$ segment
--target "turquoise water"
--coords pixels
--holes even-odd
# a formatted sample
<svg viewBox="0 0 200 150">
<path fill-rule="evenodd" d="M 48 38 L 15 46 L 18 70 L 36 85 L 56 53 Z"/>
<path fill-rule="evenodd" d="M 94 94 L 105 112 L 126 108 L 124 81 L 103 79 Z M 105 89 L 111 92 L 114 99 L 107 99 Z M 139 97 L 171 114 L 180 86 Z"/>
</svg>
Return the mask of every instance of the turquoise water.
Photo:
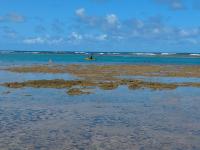
<svg viewBox="0 0 200 150">
<path fill-rule="evenodd" d="M 0 54 L 0 61 L 1 63 L 14 64 L 19 64 L 24 63 L 28 64 L 33 63 L 48 63 L 49 59 L 55 63 L 118 63 L 139 64 L 170 64 L 191 65 L 200 65 L 200 57 L 194 57 L 183 55 L 173 55 L 167 56 L 157 55 L 151 56 L 138 55 L 126 54 L 113 55 L 109 54 L 105 55 L 93 54 L 96 59 L 95 61 L 86 61 L 84 58 L 88 56 L 87 54 L 43 54 L 23 53 L 11 53 L 7 54 Z"/>
</svg>

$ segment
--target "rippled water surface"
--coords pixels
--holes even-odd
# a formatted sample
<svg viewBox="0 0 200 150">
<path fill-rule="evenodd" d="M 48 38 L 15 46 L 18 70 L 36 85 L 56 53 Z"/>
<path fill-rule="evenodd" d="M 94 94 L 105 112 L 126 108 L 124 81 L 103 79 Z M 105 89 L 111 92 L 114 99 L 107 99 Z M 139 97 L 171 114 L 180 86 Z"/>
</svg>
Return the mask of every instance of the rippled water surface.
<svg viewBox="0 0 200 150">
<path fill-rule="evenodd" d="M 31 88 L 11 89 L 0 86 L 0 150 L 200 150 L 200 88 L 193 88 L 189 87 L 179 88 L 175 90 L 167 90 L 155 91 L 147 89 L 134 90 L 130 90 L 126 87 L 122 86 L 115 90 L 105 91 L 98 89 L 93 89 L 95 93 L 88 95 L 74 96 L 70 96 L 66 94 L 67 89 L 37 89 Z M 73 79 L 76 78 L 68 74 L 34 74 L 30 73 L 26 74 L 12 73 L 4 71 L 0 71 L 0 83 L 15 81 L 24 81 L 38 79 Z M 181 81 L 186 80 L 181 78 L 164 78 L 145 78 L 148 80 L 168 82 Z M 200 80 L 192 78 L 187 80 L 194 82 Z"/>
</svg>

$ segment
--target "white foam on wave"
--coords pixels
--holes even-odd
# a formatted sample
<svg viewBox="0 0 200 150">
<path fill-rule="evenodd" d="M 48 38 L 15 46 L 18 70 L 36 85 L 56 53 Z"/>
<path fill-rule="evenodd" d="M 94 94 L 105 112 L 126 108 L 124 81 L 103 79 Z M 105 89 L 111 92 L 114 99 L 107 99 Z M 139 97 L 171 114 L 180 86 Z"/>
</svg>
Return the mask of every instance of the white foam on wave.
<svg viewBox="0 0 200 150">
<path fill-rule="evenodd" d="M 40 54 L 40 52 L 30 52 L 33 54 Z"/>
<path fill-rule="evenodd" d="M 148 53 L 145 55 L 148 55 L 153 56 L 157 54 L 152 53 Z"/>
<path fill-rule="evenodd" d="M 161 53 L 161 55 L 170 55 L 170 53 Z"/>
<path fill-rule="evenodd" d="M 28 54 L 40 54 L 40 52 L 33 52 L 29 51 L 25 51 L 21 53 Z"/>
<path fill-rule="evenodd" d="M 80 52 L 73 52 L 76 54 L 85 54 L 85 52 L 84 52 L 78 51 Z"/>
<path fill-rule="evenodd" d="M 161 55 L 176 55 L 176 53 L 161 53 Z"/>
<path fill-rule="evenodd" d="M 155 56 L 157 54 L 153 53 L 134 53 L 137 55 L 144 55 L 151 56 Z"/>
<path fill-rule="evenodd" d="M 134 53 L 132 54 L 140 55 L 144 55 L 144 53 Z"/>
<path fill-rule="evenodd" d="M 189 55 L 191 56 L 200 56 L 200 54 L 194 53 L 192 54 Z"/>
</svg>

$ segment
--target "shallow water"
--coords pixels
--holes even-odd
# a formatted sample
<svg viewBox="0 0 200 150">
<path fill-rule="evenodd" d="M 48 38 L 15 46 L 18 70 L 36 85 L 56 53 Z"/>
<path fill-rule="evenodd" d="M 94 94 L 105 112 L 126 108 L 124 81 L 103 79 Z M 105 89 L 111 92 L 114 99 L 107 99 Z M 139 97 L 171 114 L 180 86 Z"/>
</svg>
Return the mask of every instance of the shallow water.
<svg viewBox="0 0 200 150">
<path fill-rule="evenodd" d="M 188 77 L 155 77 L 151 76 L 151 77 L 146 76 L 148 77 L 144 76 L 116 76 L 119 78 L 126 79 L 141 80 L 149 82 L 154 82 L 169 83 L 185 83 L 190 82 L 194 83 L 196 82 L 200 82 L 200 78 Z"/>
<path fill-rule="evenodd" d="M 0 83 L 11 82 L 22 82 L 30 80 L 44 80 L 42 79 L 51 80 L 56 79 L 73 80 L 78 78 L 76 77 L 75 77 L 67 73 L 58 73 L 54 74 L 48 73 L 18 73 L 6 71 L 0 70 Z"/>
<path fill-rule="evenodd" d="M 0 86 L 0 150 L 93 150 L 170 150 L 200 150 L 200 88 L 182 87 L 175 90 L 164 90 L 158 91 L 146 89 L 130 90 L 126 87 L 122 86 L 114 90 L 106 91 L 98 89 L 92 89 L 94 94 L 77 96 L 70 96 L 66 94 L 67 89 L 39 89 L 33 88 L 11 89 Z M 0 83 L 17 81 L 21 81 L 45 79 L 60 79 L 71 80 L 77 78 L 68 74 L 19 73 L 13 73 L 0 70 Z M 136 76 L 135 79 L 141 79 L 149 81 L 166 82 L 199 82 L 200 78 L 176 78 L 154 77 L 146 77 Z M 24 60 L 24 61 L 17 60 L 10 61 L 8 58 L 8 61 L 2 60 L 0 68 L 7 67 L 13 65 L 29 65 L 45 63 L 45 61 Z M 12 59 L 16 59 L 14 56 Z"/>
<path fill-rule="evenodd" d="M 93 89 L 95 94 L 78 96 L 68 96 L 65 89 L 36 89 L 32 88 L 14 89 L 9 89 L 4 87 L 0 87 L 0 148 L 3 150 L 13 149 L 42 150 L 60 150 L 68 149 L 81 150 L 106 149 L 149 150 L 161 150 L 170 149 L 175 150 L 179 149 L 184 150 L 200 150 L 200 108 L 200 88 L 179 88 L 175 90 L 170 90 L 154 91 L 146 89 L 142 90 L 130 90 L 126 87 L 121 86 L 117 90 L 103 91 L 99 89 Z"/>
</svg>

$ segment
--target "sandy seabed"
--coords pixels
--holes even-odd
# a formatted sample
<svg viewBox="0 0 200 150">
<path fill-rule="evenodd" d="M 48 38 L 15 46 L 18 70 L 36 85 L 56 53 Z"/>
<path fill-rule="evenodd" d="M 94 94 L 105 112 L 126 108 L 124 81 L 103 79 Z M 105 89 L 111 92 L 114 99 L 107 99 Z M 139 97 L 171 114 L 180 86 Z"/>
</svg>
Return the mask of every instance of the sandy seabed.
<svg viewBox="0 0 200 150">
<path fill-rule="evenodd" d="M 162 77 L 175 77 L 175 79 L 182 77 L 191 77 L 200 78 L 200 67 L 196 66 L 157 66 L 123 65 L 71 65 L 67 66 L 63 65 L 45 65 L 41 66 L 25 66 L 3 69 L 12 73 L 15 75 L 26 76 L 26 73 L 36 74 L 34 80 L 20 81 L 15 82 L 1 81 L 0 92 L 0 149 L 3 150 L 101 150 L 176 150 L 200 150 L 200 108 L 200 90 L 198 82 L 181 82 L 165 83 L 158 81 L 148 81 L 123 78 L 125 76 Z M 67 80 L 59 79 L 44 80 L 38 79 L 37 73 L 57 74 L 58 73 L 69 73 L 79 79 Z"/>
</svg>

